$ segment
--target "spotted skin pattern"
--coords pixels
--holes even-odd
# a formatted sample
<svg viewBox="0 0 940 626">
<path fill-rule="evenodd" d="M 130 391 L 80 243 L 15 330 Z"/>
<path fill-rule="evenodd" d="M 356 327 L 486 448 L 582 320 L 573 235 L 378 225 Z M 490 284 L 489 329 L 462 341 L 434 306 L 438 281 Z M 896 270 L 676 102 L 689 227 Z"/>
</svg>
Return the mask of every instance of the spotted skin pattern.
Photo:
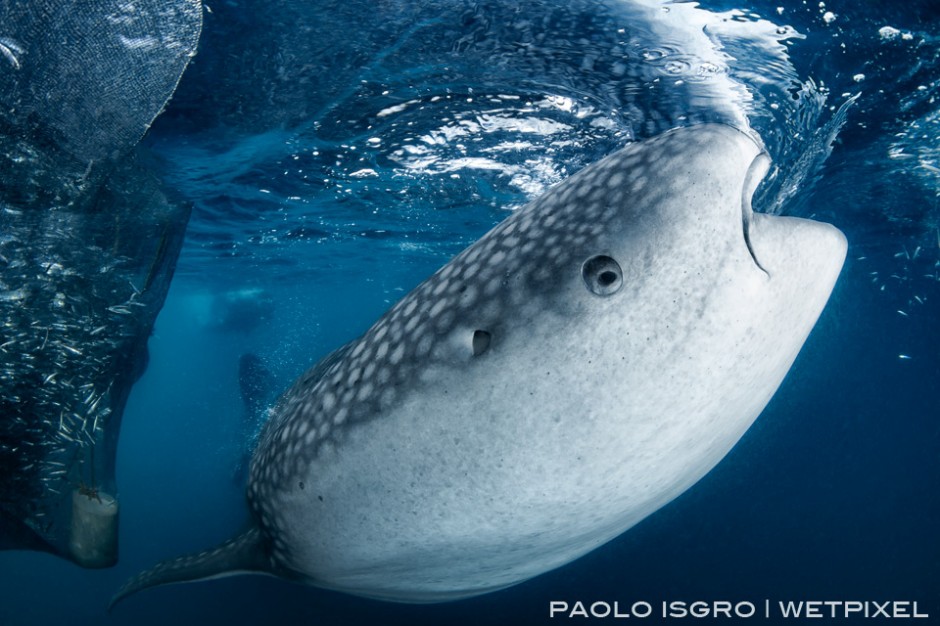
<svg viewBox="0 0 940 626">
<path fill-rule="evenodd" d="M 297 484 L 325 448 L 340 449 L 345 429 L 380 417 L 393 408 L 403 392 L 420 393 L 419 372 L 436 361 L 470 360 L 473 328 L 485 329 L 498 338 L 498 325 L 508 309 L 544 309 L 552 307 L 551 288 L 560 273 L 578 271 L 578 260 L 588 256 L 592 245 L 629 198 L 636 197 L 635 210 L 644 211 L 657 197 L 639 195 L 648 183 L 640 166 L 644 151 L 657 146 L 655 138 L 650 145 L 633 144 L 560 184 L 553 193 L 541 197 L 510 216 L 407 295 L 373 325 L 362 337 L 343 348 L 344 356 L 323 372 L 319 363 L 285 393 L 272 421 L 267 426 L 253 461 L 248 490 L 249 503 L 263 530 L 273 539 L 272 565 L 283 568 L 287 549 L 278 539 L 276 501 L 271 499 L 265 485 Z M 461 330 L 464 334 L 455 340 L 452 335 Z"/>
<path fill-rule="evenodd" d="M 845 258 L 846 240 L 836 228 L 812 221 L 752 214 L 749 200 L 770 162 L 751 138 L 729 127 L 706 125 L 678 130 L 627 147 L 572 176 L 502 222 L 402 299 L 362 336 L 323 359 L 280 397 L 255 449 L 246 493 L 254 525 L 240 537 L 211 552 L 167 562 L 131 580 L 114 599 L 153 585 L 252 571 L 364 596 L 404 602 L 433 602 L 471 596 L 510 586 L 575 559 L 615 537 L 692 486 L 726 454 L 763 409 L 783 379 L 828 298 Z"/>
</svg>

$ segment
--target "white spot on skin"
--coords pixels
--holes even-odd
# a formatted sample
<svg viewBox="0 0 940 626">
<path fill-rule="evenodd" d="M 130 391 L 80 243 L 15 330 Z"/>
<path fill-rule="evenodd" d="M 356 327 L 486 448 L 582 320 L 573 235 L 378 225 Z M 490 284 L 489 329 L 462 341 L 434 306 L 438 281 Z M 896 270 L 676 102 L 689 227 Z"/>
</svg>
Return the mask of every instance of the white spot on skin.
<svg viewBox="0 0 940 626">
<path fill-rule="evenodd" d="M 418 341 L 416 348 L 416 355 L 420 358 L 425 356 L 429 353 L 431 348 L 433 344 L 433 339 L 429 336 L 427 334 L 423 334 Z"/>
<path fill-rule="evenodd" d="M 397 365 L 401 361 L 403 357 L 405 352 L 405 348 L 403 344 L 398 344 L 392 352 L 389 358 L 390 362 L 394 365 Z"/>
<path fill-rule="evenodd" d="M 377 331 L 374 337 L 373 341 L 379 341 L 387 335 L 388 328 L 386 324 L 383 324 Z"/>
<path fill-rule="evenodd" d="M 470 264 L 464 269 L 463 276 L 465 279 L 469 279 L 476 275 L 480 269 L 480 265 L 476 263 L 472 263 L 474 264 Z"/>
<path fill-rule="evenodd" d="M 404 331 L 409 334 L 413 332 L 413 331 L 420 321 L 420 318 L 417 316 L 415 316 L 410 318 L 406 324 L 405 323 Z"/>
<path fill-rule="evenodd" d="M 452 324 L 456 316 L 453 310 L 448 309 L 441 314 L 437 319 L 437 328 L 442 331 L 448 330 Z"/>
<path fill-rule="evenodd" d="M 389 348 L 389 344 L 387 341 L 381 343 L 376 351 L 376 359 L 383 359 L 387 353 Z"/>
<path fill-rule="evenodd" d="M 357 399 L 359 402 L 363 402 L 367 400 L 371 395 L 374 388 L 372 383 L 364 383 L 357 393 Z M 397 348 L 395 353 L 394 351 L 391 358 L 393 363 L 396 363 L 395 359 L 395 355 L 398 349 Z M 399 345 L 399 350 L 401 347 Z"/>
<path fill-rule="evenodd" d="M 620 187 L 623 183 L 624 177 L 621 172 L 615 172 L 607 181 L 607 188 L 614 189 Z"/>
<path fill-rule="evenodd" d="M 603 211 L 603 205 L 597 202 L 594 202 L 584 209 L 583 216 L 589 220 L 595 220 L 599 218 Z M 578 230 L 584 226 L 583 222 L 576 226 L 572 226 L 569 230 L 574 232 L 578 232 Z"/>
<path fill-rule="evenodd" d="M 448 306 L 449 302 L 447 298 L 442 298 L 436 302 L 429 312 L 430 317 L 436 317 Z"/>
<path fill-rule="evenodd" d="M 599 207 L 603 200 L 609 196 L 609 192 L 606 188 L 602 187 L 597 187 L 590 197 L 591 207 Z"/>
<path fill-rule="evenodd" d="M 341 371 L 337 371 L 331 378 L 331 384 L 334 386 L 338 386 L 344 379 L 344 373 Z"/>
<path fill-rule="evenodd" d="M 311 446 L 316 440 L 317 436 L 317 429 L 310 429 L 306 434 L 304 441 L 307 446 Z"/>
<path fill-rule="evenodd" d="M 476 262 L 482 252 L 482 248 L 479 246 L 474 246 L 470 251 L 465 260 L 468 264 L 472 264 Z"/>
</svg>

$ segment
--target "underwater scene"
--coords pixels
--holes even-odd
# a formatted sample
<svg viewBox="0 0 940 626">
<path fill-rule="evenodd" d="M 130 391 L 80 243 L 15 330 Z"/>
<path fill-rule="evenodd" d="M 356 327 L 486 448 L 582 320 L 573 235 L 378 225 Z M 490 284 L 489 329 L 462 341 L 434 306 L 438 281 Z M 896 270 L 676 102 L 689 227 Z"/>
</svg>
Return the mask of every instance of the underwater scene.
<svg viewBox="0 0 940 626">
<path fill-rule="evenodd" d="M 395 624 L 495 624 L 850 621 L 897 619 L 940 624 L 940 2 L 911 1 L 422 0 L 0 0 L 0 625 Z"/>
</svg>

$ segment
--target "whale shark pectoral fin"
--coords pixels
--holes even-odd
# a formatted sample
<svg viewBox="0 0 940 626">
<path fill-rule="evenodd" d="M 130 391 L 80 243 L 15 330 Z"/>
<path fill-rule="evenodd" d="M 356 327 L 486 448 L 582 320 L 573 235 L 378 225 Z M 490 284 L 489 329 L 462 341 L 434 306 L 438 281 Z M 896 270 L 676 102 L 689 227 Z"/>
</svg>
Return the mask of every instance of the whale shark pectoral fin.
<svg viewBox="0 0 940 626">
<path fill-rule="evenodd" d="M 265 544 L 258 529 L 252 528 L 246 532 L 210 550 L 161 562 L 149 570 L 144 571 L 130 579 L 112 598 L 108 607 L 109 612 L 118 603 L 130 595 L 151 587 L 174 583 L 191 582 L 247 573 L 273 574 Z"/>
</svg>

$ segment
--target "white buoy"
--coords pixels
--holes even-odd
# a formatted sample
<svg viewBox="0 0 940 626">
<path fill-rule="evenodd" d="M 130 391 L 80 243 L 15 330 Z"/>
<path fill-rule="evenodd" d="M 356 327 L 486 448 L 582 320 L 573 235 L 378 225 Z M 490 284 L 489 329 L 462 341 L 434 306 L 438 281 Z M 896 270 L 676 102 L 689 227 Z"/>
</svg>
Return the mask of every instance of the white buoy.
<svg viewBox="0 0 940 626">
<path fill-rule="evenodd" d="M 109 494 L 100 491 L 95 494 L 84 493 L 80 490 L 74 490 L 72 494 L 72 517 L 70 529 L 69 549 L 72 557 L 77 564 L 87 568 L 104 568 L 116 564 L 118 553 L 118 518 L 119 508 L 117 500 Z"/>
</svg>

